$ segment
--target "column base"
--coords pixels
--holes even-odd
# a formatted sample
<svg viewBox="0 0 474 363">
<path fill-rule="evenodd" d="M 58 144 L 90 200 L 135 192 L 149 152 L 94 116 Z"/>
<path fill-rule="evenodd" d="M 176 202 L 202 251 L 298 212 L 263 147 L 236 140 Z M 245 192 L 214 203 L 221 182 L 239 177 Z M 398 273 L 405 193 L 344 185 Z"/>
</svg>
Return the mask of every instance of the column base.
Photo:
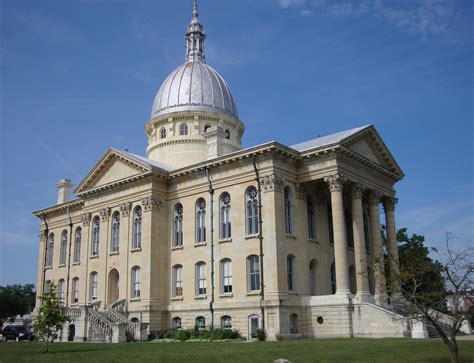
<svg viewBox="0 0 474 363">
<path fill-rule="evenodd" d="M 359 301 L 359 302 L 363 302 L 374 303 L 374 299 L 373 295 L 370 294 L 370 292 L 359 292 L 355 295 L 355 299 Z"/>
<path fill-rule="evenodd" d="M 334 294 L 337 296 L 352 297 L 353 295 L 349 289 L 337 289 L 336 293 Z"/>
</svg>

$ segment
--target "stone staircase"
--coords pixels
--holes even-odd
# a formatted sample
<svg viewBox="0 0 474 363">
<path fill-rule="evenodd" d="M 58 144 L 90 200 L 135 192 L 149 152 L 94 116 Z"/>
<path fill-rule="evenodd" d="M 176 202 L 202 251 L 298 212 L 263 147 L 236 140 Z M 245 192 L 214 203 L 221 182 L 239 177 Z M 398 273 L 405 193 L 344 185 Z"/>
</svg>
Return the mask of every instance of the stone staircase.
<svg viewBox="0 0 474 363">
<path fill-rule="evenodd" d="M 133 338 L 135 334 L 135 324 L 126 318 L 126 300 L 120 300 L 103 310 L 99 310 L 101 301 L 94 302 L 86 307 L 88 324 L 92 328 L 94 337 L 92 337 L 92 340 L 110 342 L 117 342 L 124 341 L 126 334 Z M 125 334 L 120 333 L 125 328 Z"/>
</svg>

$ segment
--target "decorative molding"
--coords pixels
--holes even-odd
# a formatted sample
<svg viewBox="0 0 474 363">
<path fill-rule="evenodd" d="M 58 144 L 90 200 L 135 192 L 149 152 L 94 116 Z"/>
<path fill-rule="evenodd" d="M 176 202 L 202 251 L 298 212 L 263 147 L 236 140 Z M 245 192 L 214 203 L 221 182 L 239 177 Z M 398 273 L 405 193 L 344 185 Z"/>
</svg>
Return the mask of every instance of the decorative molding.
<svg viewBox="0 0 474 363">
<path fill-rule="evenodd" d="M 296 195 L 297 198 L 300 199 L 304 200 L 306 195 L 306 192 L 304 188 L 301 184 L 297 183 L 295 187 Z"/>
<path fill-rule="evenodd" d="M 109 217 L 111 213 L 111 208 L 107 207 L 108 208 L 104 208 L 99 211 L 100 217 L 101 217 L 101 221 L 105 221 L 104 222 L 108 221 Z"/>
<path fill-rule="evenodd" d="M 43 229 L 45 230 L 40 230 L 39 233 L 38 238 L 39 236 L 39 240 L 41 244 L 45 242 L 46 240 L 45 231 L 47 230 Z"/>
<path fill-rule="evenodd" d="M 344 184 L 347 180 L 345 176 L 340 173 L 337 173 L 330 176 L 324 178 L 324 181 L 329 184 L 329 188 L 331 192 L 342 192 Z"/>
<path fill-rule="evenodd" d="M 263 191 L 265 192 L 276 191 L 281 192 L 282 189 L 284 185 L 284 179 L 281 175 L 277 174 L 271 174 L 273 175 L 268 175 L 261 177 L 261 182 Z"/>
<path fill-rule="evenodd" d="M 132 204 L 131 202 L 124 202 L 126 203 L 122 203 L 119 207 L 119 209 L 123 217 L 125 217 L 129 216 Z"/>
<path fill-rule="evenodd" d="M 380 204 L 380 200 L 383 194 L 377 191 L 372 191 L 369 193 L 369 197 L 368 200 L 369 206 L 377 206 Z"/>
<path fill-rule="evenodd" d="M 83 224 L 83 226 L 89 226 L 92 214 L 90 212 L 86 212 L 86 213 L 81 214 L 81 220 Z"/>
<path fill-rule="evenodd" d="M 394 212 L 395 210 L 396 205 L 398 202 L 398 198 L 394 197 L 386 197 L 383 199 L 383 203 L 384 211 L 387 212 Z"/>
<path fill-rule="evenodd" d="M 163 202 L 162 200 L 155 197 L 145 197 L 147 198 L 143 198 L 141 202 L 143 206 L 145 212 L 151 211 L 153 209 L 159 209 Z"/>
<path fill-rule="evenodd" d="M 351 187 L 351 195 L 352 199 L 362 199 L 362 196 L 365 188 L 366 187 L 359 183 L 353 183 Z"/>
</svg>

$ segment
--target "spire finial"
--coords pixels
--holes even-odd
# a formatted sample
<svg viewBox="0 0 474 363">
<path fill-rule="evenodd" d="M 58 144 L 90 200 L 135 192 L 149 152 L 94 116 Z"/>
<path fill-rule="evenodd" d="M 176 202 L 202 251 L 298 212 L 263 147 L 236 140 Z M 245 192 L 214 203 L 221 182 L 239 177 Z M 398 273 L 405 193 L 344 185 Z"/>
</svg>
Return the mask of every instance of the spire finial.
<svg viewBox="0 0 474 363">
<path fill-rule="evenodd" d="M 194 0 L 194 6 L 193 15 L 194 17 L 198 17 L 198 4 L 197 0 Z"/>
</svg>

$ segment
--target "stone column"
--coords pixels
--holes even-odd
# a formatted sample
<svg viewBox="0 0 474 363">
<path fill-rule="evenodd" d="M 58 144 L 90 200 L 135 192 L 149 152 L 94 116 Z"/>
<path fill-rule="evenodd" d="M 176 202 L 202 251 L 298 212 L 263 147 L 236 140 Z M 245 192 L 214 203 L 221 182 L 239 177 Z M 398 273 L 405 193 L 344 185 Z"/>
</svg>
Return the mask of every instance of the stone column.
<svg viewBox="0 0 474 363">
<path fill-rule="evenodd" d="M 336 294 L 342 294 L 347 295 L 351 293 L 350 289 L 348 267 L 348 251 L 346 229 L 343 202 L 343 196 L 342 192 L 344 183 L 346 179 L 342 174 L 334 174 L 324 179 L 329 185 L 331 196 L 331 203 L 333 223 L 334 235 L 335 266 L 336 270 Z"/>
<path fill-rule="evenodd" d="M 363 187 L 359 184 L 353 184 L 351 189 L 352 209 L 353 232 L 354 240 L 355 267 L 356 269 L 357 293 L 356 297 L 361 301 L 371 301 L 368 281 L 367 258 L 365 244 L 362 199 L 362 195 Z"/>
<path fill-rule="evenodd" d="M 383 199 L 383 204 L 385 213 L 386 227 L 388 246 L 389 266 L 390 270 L 389 274 L 390 278 L 389 283 L 391 292 L 392 302 L 400 301 L 401 297 L 401 290 L 400 279 L 399 262 L 398 247 L 396 235 L 395 217 L 394 213 L 396 204 L 398 200 L 393 197 L 388 197 Z"/>
<path fill-rule="evenodd" d="M 373 245 L 373 249 L 372 253 L 375 282 L 375 303 L 382 306 L 387 305 L 387 297 L 384 264 L 381 233 L 381 228 L 379 216 L 379 206 L 381 195 L 379 192 L 371 192 L 369 197 L 370 219 L 371 234 Z"/>
</svg>

